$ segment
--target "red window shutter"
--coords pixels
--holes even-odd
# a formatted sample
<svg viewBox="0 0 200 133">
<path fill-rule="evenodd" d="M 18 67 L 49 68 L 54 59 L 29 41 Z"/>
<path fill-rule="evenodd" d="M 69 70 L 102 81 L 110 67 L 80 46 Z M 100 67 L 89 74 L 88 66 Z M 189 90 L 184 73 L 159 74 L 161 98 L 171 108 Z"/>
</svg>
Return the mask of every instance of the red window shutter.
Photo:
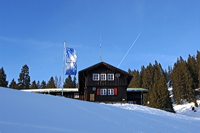
<svg viewBox="0 0 200 133">
<path fill-rule="evenodd" d="M 100 95 L 100 89 L 98 87 L 97 91 L 97 95 Z"/>
<path fill-rule="evenodd" d="M 114 88 L 114 95 L 117 95 L 118 93 L 118 89 L 116 88 Z"/>
</svg>

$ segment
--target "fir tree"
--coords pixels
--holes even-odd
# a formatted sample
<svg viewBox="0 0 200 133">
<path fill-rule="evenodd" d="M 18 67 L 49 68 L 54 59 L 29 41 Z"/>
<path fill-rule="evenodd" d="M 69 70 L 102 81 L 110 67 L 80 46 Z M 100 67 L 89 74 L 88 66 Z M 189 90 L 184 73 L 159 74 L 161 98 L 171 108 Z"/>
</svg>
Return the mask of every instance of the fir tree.
<svg viewBox="0 0 200 133">
<path fill-rule="evenodd" d="M 195 56 L 193 56 L 189 55 L 187 63 L 188 69 L 192 77 L 193 81 L 192 89 L 193 88 L 194 89 L 198 88 L 198 79 L 197 66 L 197 62 L 195 58 Z"/>
<path fill-rule="evenodd" d="M 56 88 L 54 81 L 54 79 L 55 78 L 51 77 L 46 86 L 46 88 Z"/>
<path fill-rule="evenodd" d="M 39 80 L 37 83 L 38 90 L 39 89 L 41 89 L 41 85 Z"/>
<path fill-rule="evenodd" d="M 153 86 L 154 78 L 153 79 L 154 74 L 153 76 L 154 70 L 152 65 L 150 62 L 149 66 L 145 67 L 147 68 L 143 67 L 142 66 L 141 79 L 141 87 L 147 89 L 151 92 L 151 90 Z M 151 93 L 146 93 L 148 94 L 144 94 L 143 97 L 143 105 L 144 105 L 148 106 L 149 102 L 149 94 Z"/>
<path fill-rule="evenodd" d="M 198 79 L 197 77 L 198 81 L 198 85 L 197 88 L 200 88 L 200 52 L 198 50 L 197 52 L 196 58 L 197 64 L 197 73 L 198 77 L 197 75 Z"/>
<path fill-rule="evenodd" d="M 65 80 L 63 87 L 64 88 L 74 88 L 75 86 L 74 87 L 74 82 L 72 80 L 71 76 L 69 74 L 68 76 Z"/>
<path fill-rule="evenodd" d="M 16 89 L 17 89 L 17 85 L 14 79 L 12 79 L 11 84 L 10 82 L 9 88 Z"/>
<path fill-rule="evenodd" d="M 30 88 L 31 89 L 38 89 L 38 85 L 37 85 L 35 80 L 34 80 L 31 85 Z"/>
<path fill-rule="evenodd" d="M 3 66 L 0 70 L 0 86 L 5 87 L 7 87 L 8 83 L 8 81 L 6 81 L 6 75 L 4 71 Z"/>
<path fill-rule="evenodd" d="M 133 77 L 129 85 L 129 88 L 140 88 L 141 86 L 140 76 L 139 71 L 135 70 L 130 73 L 134 76 Z"/>
<path fill-rule="evenodd" d="M 149 92 L 148 93 L 143 95 L 143 104 L 154 108 L 158 108 L 160 109 L 165 108 L 169 108 L 173 110 L 171 99 L 169 96 L 168 88 L 167 84 L 168 80 L 168 75 L 166 70 L 163 70 L 161 64 L 159 64 L 156 60 L 154 65 L 150 64 L 145 68 L 146 67 L 142 67 L 141 76 L 140 76 L 142 83 L 142 88 L 145 88 L 149 90 Z"/>
<path fill-rule="evenodd" d="M 76 76 L 74 76 L 73 81 L 73 85 L 74 87 L 72 88 L 76 88 L 77 86 L 76 80 Z"/>
<path fill-rule="evenodd" d="M 171 75 L 172 77 L 173 95 L 173 97 L 176 103 L 178 104 L 182 104 L 185 100 L 189 102 L 193 101 L 194 97 L 194 90 L 193 88 L 194 84 L 191 72 L 189 71 L 188 66 L 186 60 L 185 62 L 181 56 L 174 65 L 174 67 Z"/>
<path fill-rule="evenodd" d="M 18 84 L 18 88 L 21 89 L 29 89 L 30 83 L 29 69 L 27 65 L 24 65 L 21 70 L 21 73 L 19 75 Z"/>
<path fill-rule="evenodd" d="M 47 85 L 45 81 L 43 80 L 41 83 L 40 89 L 41 88 L 42 89 L 46 88 Z"/>
</svg>

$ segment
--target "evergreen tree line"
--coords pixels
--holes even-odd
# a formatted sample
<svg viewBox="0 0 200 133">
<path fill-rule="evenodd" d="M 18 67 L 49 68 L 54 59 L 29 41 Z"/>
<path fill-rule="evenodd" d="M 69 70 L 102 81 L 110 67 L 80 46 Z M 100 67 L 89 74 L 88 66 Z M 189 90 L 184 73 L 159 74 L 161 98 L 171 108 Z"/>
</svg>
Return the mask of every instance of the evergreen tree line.
<svg viewBox="0 0 200 133">
<path fill-rule="evenodd" d="M 173 94 L 174 102 L 178 104 L 181 104 L 185 102 L 195 102 L 195 104 L 197 104 L 196 102 L 195 89 L 200 88 L 200 53 L 198 50 L 196 57 L 195 55 L 193 56 L 189 55 L 187 60 L 184 60 L 182 57 L 178 58 L 176 63 L 175 63 L 173 68 L 170 68 L 169 66 L 169 80 L 170 86 L 174 87 L 173 88 Z"/>
<path fill-rule="evenodd" d="M 168 71 L 163 69 L 161 65 L 156 60 L 154 65 L 150 63 L 147 67 L 142 66 L 141 71 L 135 70 L 131 71 L 130 68 L 128 71 L 134 76 L 129 86 L 131 88 L 144 88 L 149 90 L 148 94 L 144 94 L 143 101 L 143 105 L 156 108 L 169 108 L 173 109 L 172 106 L 172 101 L 177 104 L 182 104 L 185 102 L 196 102 L 195 89 L 200 88 L 200 53 L 198 50 L 196 56 L 193 56 L 189 55 L 187 60 L 182 60 L 184 59 L 180 56 L 174 64 L 173 67 L 168 67 Z M 173 99 L 171 99 L 169 93 L 168 88 L 172 86 Z"/>
<path fill-rule="evenodd" d="M 12 89 L 17 89 L 21 90 L 22 89 L 37 89 L 54 88 L 61 88 L 61 77 L 58 78 L 57 76 L 53 77 L 50 78 L 48 82 L 46 82 L 43 80 L 40 84 L 40 81 L 37 81 L 37 82 L 34 80 L 31 82 L 29 74 L 29 67 L 26 65 L 24 65 L 21 70 L 21 73 L 19 74 L 18 83 L 13 79 L 12 80 L 8 86 L 8 81 L 6 80 L 6 76 L 3 66 L 0 70 L 0 86 L 5 87 L 14 88 Z M 72 78 L 69 74 L 65 81 L 63 85 L 64 88 L 76 88 L 77 86 L 76 81 L 76 77 L 74 76 L 73 80 Z"/>
<path fill-rule="evenodd" d="M 129 86 L 131 88 L 144 88 L 149 90 L 149 92 L 145 94 L 144 92 L 143 97 L 143 105 L 155 108 L 163 109 L 167 109 L 168 108 L 172 110 L 173 110 L 173 108 L 170 96 L 168 90 L 168 84 L 167 86 L 168 80 L 168 74 L 156 60 L 154 65 L 150 63 L 147 67 L 142 66 L 140 72 L 137 70 L 132 70 L 134 71 L 129 70 L 129 73 L 132 73 L 134 77 L 133 78 Z"/>
</svg>

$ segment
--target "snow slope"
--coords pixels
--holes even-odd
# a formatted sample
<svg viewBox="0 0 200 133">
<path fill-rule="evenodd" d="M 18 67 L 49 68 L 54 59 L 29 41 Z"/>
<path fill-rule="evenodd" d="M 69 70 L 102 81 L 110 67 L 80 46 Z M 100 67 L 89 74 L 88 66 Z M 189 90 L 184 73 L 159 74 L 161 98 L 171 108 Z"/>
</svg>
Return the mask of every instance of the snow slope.
<svg viewBox="0 0 200 133">
<path fill-rule="evenodd" d="M 178 115 L 179 114 L 185 115 L 190 117 L 199 118 L 200 120 L 200 105 L 199 105 L 200 101 L 198 100 L 197 102 L 199 106 L 198 107 L 196 107 L 194 106 L 194 103 L 186 103 L 182 105 L 174 105 L 174 109 Z M 191 109 L 192 105 L 194 107 L 195 107 L 195 108 L 196 112 L 195 112 L 191 110 L 192 108 Z"/>
<path fill-rule="evenodd" d="M 48 95 L 39 94 L 9 89 L 0 87 L 0 133 L 45 133 L 62 133 L 66 132 L 71 133 L 129 133 L 145 132 L 160 133 L 164 133 L 191 132 L 195 133 L 199 132 L 200 128 L 200 119 L 189 117 L 183 115 L 175 114 L 156 109 L 146 107 L 137 105 L 122 105 L 128 107 L 125 109 L 121 108 L 103 104 L 92 103 L 88 102 L 65 98 Z M 126 109 L 131 107 L 132 109 Z"/>
</svg>

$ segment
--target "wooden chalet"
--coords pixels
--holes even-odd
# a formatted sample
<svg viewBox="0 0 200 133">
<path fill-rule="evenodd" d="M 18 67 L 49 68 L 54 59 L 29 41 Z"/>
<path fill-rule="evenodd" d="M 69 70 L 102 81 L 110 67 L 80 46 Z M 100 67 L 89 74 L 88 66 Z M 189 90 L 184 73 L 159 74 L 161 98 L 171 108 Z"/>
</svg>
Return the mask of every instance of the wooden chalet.
<svg viewBox="0 0 200 133">
<path fill-rule="evenodd" d="M 82 100 L 95 102 L 114 103 L 125 103 L 130 102 L 128 103 L 142 104 L 142 94 L 145 90 L 134 89 L 136 90 L 127 89 L 128 86 L 133 76 L 130 74 L 120 69 L 108 64 L 104 62 L 100 62 L 100 63 L 94 65 L 83 70 L 79 71 L 78 75 L 79 89 L 79 99 Z"/>
</svg>

